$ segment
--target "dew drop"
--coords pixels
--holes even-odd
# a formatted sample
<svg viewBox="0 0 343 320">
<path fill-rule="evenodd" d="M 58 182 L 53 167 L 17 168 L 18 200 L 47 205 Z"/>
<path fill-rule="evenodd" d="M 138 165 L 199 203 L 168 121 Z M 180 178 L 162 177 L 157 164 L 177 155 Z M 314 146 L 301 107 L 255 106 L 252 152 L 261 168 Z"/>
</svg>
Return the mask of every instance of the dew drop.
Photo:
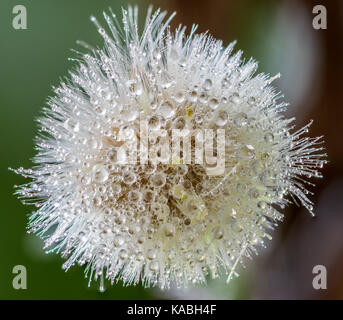
<svg viewBox="0 0 343 320">
<path fill-rule="evenodd" d="M 155 186 L 160 188 L 164 186 L 166 182 L 166 177 L 164 173 L 159 173 L 155 174 L 152 178 L 152 182 Z"/>
<path fill-rule="evenodd" d="M 241 112 L 237 114 L 234 119 L 234 122 L 236 126 L 241 127 L 245 126 L 248 122 L 248 117 L 246 113 L 242 112 Z"/>
<path fill-rule="evenodd" d="M 124 243 L 124 238 L 120 235 L 116 235 L 113 240 L 113 242 L 114 246 L 119 247 L 123 245 Z"/>
<path fill-rule="evenodd" d="M 94 176 L 94 181 L 98 182 L 99 183 L 103 183 L 107 181 L 109 177 L 109 173 L 105 166 L 101 165 L 95 165 L 93 168 L 94 173 L 93 178 Z"/>
<path fill-rule="evenodd" d="M 156 60 L 160 60 L 162 56 L 160 50 L 156 48 L 156 49 L 153 50 L 153 56 Z"/>
<path fill-rule="evenodd" d="M 239 104 L 241 100 L 238 93 L 235 93 L 230 96 L 230 101 L 235 104 Z"/>
<path fill-rule="evenodd" d="M 173 237 L 175 234 L 175 228 L 172 224 L 168 224 L 165 226 L 164 233 L 166 237 Z"/>
<path fill-rule="evenodd" d="M 158 118 L 159 117 L 153 116 L 148 120 L 148 123 L 149 129 L 154 130 L 158 130 L 160 127 L 160 122 Z"/>
<path fill-rule="evenodd" d="M 198 95 L 196 91 L 194 90 L 192 90 L 189 94 L 189 101 L 194 102 L 196 102 L 198 97 Z"/>
<path fill-rule="evenodd" d="M 214 110 L 218 107 L 219 103 L 219 102 L 216 98 L 212 98 L 209 102 L 209 107 L 213 110 Z"/>
<path fill-rule="evenodd" d="M 184 94 L 182 92 L 178 92 L 176 93 L 174 98 L 177 103 L 181 103 L 184 102 L 185 98 Z"/>
<path fill-rule="evenodd" d="M 264 140 L 268 143 L 270 143 L 274 141 L 274 137 L 272 133 L 268 133 L 264 136 Z"/>
<path fill-rule="evenodd" d="M 147 257 L 149 260 L 153 260 L 156 259 L 157 254 L 155 249 L 149 249 L 147 252 Z"/>
<path fill-rule="evenodd" d="M 119 255 L 120 259 L 124 260 L 127 259 L 128 255 L 127 251 L 125 249 L 121 249 L 119 252 Z"/>
<path fill-rule="evenodd" d="M 164 101 L 160 106 L 157 111 L 160 116 L 167 119 L 173 117 L 175 114 L 175 110 L 173 106 L 169 101 Z"/>
<path fill-rule="evenodd" d="M 204 82 L 203 87 L 205 90 L 210 90 L 212 86 L 212 81 L 210 79 L 206 79 Z"/>
<path fill-rule="evenodd" d="M 159 269 L 159 265 L 157 261 L 152 261 L 151 263 L 150 261 L 149 268 L 151 271 L 157 271 Z"/>
<path fill-rule="evenodd" d="M 91 181 L 91 178 L 88 176 L 86 175 L 81 178 L 81 183 L 85 185 L 89 185 Z"/>
<path fill-rule="evenodd" d="M 214 122 L 218 126 L 223 126 L 227 123 L 228 117 L 227 113 L 224 111 L 220 111 L 216 114 Z"/>
</svg>

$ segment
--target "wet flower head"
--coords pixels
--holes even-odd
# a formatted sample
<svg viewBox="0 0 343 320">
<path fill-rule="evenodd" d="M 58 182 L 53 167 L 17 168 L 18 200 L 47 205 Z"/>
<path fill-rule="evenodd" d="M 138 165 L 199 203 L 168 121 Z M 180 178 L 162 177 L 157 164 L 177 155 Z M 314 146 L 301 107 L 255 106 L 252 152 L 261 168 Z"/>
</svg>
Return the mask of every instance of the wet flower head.
<svg viewBox="0 0 343 320">
<path fill-rule="evenodd" d="M 80 55 L 78 68 L 58 87 L 39 121 L 40 129 L 37 146 L 38 151 L 33 168 L 15 170 L 32 180 L 17 191 L 24 202 L 37 205 L 29 224 L 29 230 L 44 238 L 46 247 L 51 251 L 59 252 L 67 259 L 62 268 L 67 269 L 75 264 L 85 265 L 85 269 L 91 280 L 101 278 L 101 287 L 105 278 L 114 281 L 121 280 L 126 284 L 156 285 L 162 288 L 205 282 L 208 275 L 214 278 L 225 272 L 229 281 L 244 257 L 251 257 L 271 236 L 267 233 L 284 217 L 280 210 L 292 200 L 299 202 L 312 213 L 313 209 L 306 187 L 306 178 L 321 176 L 317 169 L 325 163 L 320 138 L 304 138 L 310 123 L 296 132 L 291 124 L 294 119 L 286 119 L 283 115 L 286 105 L 270 84 L 275 79 L 263 74 L 255 74 L 258 64 L 252 59 L 243 64 L 241 50 L 233 54 L 234 42 L 224 48 L 221 42 L 206 34 L 196 34 L 194 26 L 188 34 L 182 25 L 172 32 L 169 27 L 170 18 L 165 21 L 166 13 L 149 9 L 143 32 L 138 31 L 137 8 L 123 9 L 122 22 L 110 11 L 110 15 L 104 14 L 108 31 L 95 19 L 91 17 L 104 41 L 104 48 L 95 50 L 88 46 L 89 53 Z M 179 154 L 173 151 L 172 132 L 182 133 L 183 143 Z"/>
</svg>

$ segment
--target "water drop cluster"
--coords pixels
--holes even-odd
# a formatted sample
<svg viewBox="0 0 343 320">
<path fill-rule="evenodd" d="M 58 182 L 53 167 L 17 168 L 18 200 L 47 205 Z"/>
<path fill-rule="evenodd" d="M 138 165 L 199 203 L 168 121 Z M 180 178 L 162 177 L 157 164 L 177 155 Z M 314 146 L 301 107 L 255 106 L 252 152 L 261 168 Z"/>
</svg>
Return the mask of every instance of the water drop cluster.
<svg viewBox="0 0 343 320">
<path fill-rule="evenodd" d="M 70 79 L 60 84 L 39 121 L 40 129 L 37 146 L 38 151 L 33 169 L 19 169 L 15 171 L 30 178 L 30 182 L 21 186 L 17 192 L 26 204 L 35 204 L 36 208 L 30 217 L 29 230 L 45 239 L 45 247 L 66 257 L 65 270 L 76 264 L 83 265 L 90 279 L 109 279 L 112 283 L 120 279 L 126 284 L 156 285 L 162 288 L 205 282 L 208 275 L 214 278 L 224 272 L 229 280 L 244 257 L 251 257 L 269 236 L 268 230 L 273 229 L 283 216 L 279 210 L 295 198 L 312 213 L 312 203 L 309 199 L 304 178 L 321 177 L 317 169 L 325 163 L 320 138 L 305 138 L 309 125 L 297 131 L 283 115 L 286 105 L 270 84 L 273 79 L 264 74 L 255 74 L 258 65 L 253 59 L 243 64 L 241 50 L 233 54 L 234 42 L 225 48 L 221 42 L 203 34 L 196 34 L 194 26 L 188 35 L 184 26 L 171 33 L 168 25 L 171 17 L 164 22 L 165 12 L 149 10 L 143 31 L 138 33 L 137 8 L 123 9 L 122 26 L 114 14 L 104 14 L 109 32 L 94 17 L 92 19 L 104 41 L 104 48 L 82 55 L 77 70 L 70 73 Z M 149 132 L 164 129 L 169 133 L 173 129 L 225 129 L 225 173 L 220 175 L 206 174 L 206 164 L 168 163 L 147 161 L 128 164 L 127 155 L 121 148 L 123 144 L 134 150 L 136 141 L 143 141 L 140 120 L 147 120 Z M 150 138 L 149 147 L 152 151 L 162 137 Z M 196 140 L 191 145 L 194 152 Z"/>
</svg>

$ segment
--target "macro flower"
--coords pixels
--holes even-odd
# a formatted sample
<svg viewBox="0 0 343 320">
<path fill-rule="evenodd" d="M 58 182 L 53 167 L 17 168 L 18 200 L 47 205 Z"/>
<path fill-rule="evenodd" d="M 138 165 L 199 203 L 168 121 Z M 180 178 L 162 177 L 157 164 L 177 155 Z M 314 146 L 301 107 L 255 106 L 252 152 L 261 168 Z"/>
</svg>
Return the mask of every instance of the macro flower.
<svg viewBox="0 0 343 320">
<path fill-rule="evenodd" d="M 207 34 L 196 34 L 194 25 L 188 35 L 182 25 L 172 32 L 169 23 L 173 15 L 165 21 L 166 13 L 149 9 L 143 31 L 139 33 L 137 8 L 128 7 L 122 14 L 122 24 L 110 10 L 110 15 L 104 13 L 108 31 L 95 18 L 91 17 L 104 41 L 104 49 L 93 49 L 87 45 L 88 53 L 79 55 L 78 66 L 56 90 L 39 120 L 39 135 L 37 139 L 37 154 L 33 160 L 36 165 L 31 169 L 20 168 L 14 171 L 31 179 L 19 188 L 17 194 L 26 204 L 36 204 L 29 222 L 29 230 L 43 238 L 48 252 L 60 253 L 66 260 L 62 267 L 67 270 L 75 264 L 84 265 L 90 281 L 100 279 L 100 287 L 104 287 L 104 278 L 114 282 L 120 280 L 127 285 L 141 283 L 146 286 L 157 286 L 161 288 L 206 282 L 208 276 L 215 278 L 224 273 L 230 281 L 244 257 L 251 258 L 270 236 L 268 232 L 283 219 L 282 209 L 292 201 L 299 202 L 313 214 L 313 205 L 308 195 L 306 178 L 322 177 L 318 170 L 325 163 L 321 137 L 309 138 L 304 136 L 311 123 L 294 132 L 293 119 L 286 119 L 283 114 L 287 106 L 280 94 L 270 85 L 275 78 L 261 73 L 256 75 L 257 64 L 253 59 L 243 62 L 241 50 L 233 54 L 234 42 L 227 47 Z M 173 133 L 182 135 L 177 141 Z"/>
</svg>

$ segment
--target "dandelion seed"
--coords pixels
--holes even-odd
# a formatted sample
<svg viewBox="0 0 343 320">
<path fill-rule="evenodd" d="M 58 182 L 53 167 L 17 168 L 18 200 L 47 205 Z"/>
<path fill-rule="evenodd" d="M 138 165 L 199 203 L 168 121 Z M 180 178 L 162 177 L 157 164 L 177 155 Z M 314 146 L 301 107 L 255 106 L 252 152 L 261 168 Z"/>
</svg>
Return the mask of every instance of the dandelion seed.
<svg viewBox="0 0 343 320">
<path fill-rule="evenodd" d="M 87 46 L 91 53 L 83 55 L 78 69 L 71 74 L 71 79 L 60 84 L 39 122 L 40 128 L 34 169 L 20 169 L 14 171 L 32 180 L 18 189 L 17 194 L 28 203 L 37 205 L 29 223 L 30 230 L 45 239 L 45 246 L 67 258 L 62 268 L 67 270 L 74 264 L 86 265 L 86 271 L 91 280 L 100 278 L 101 289 L 105 278 L 113 282 L 119 279 L 128 284 L 156 285 L 162 288 L 205 282 L 208 274 L 215 278 L 222 273 L 232 276 L 244 257 L 250 257 L 269 235 L 266 230 L 273 228 L 284 217 L 275 205 L 284 206 L 297 198 L 312 214 L 313 205 L 309 198 L 304 177 L 321 177 L 316 168 L 321 168 L 325 162 L 320 138 L 303 138 L 310 124 L 293 133 L 292 120 L 281 115 L 287 106 L 270 84 L 273 79 L 263 74 L 254 75 L 258 66 L 253 59 L 243 64 L 240 51 L 233 55 L 234 42 L 224 49 L 221 42 L 203 34 L 195 34 L 195 26 L 187 36 L 184 28 L 178 28 L 173 34 L 169 28 L 169 19 L 165 22 L 166 13 L 149 9 L 143 32 L 138 34 L 137 7 L 123 10 L 123 29 L 115 16 L 104 15 L 111 32 L 107 33 L 96 19 L 91 17 L 105 43 L 104 50 L 95 50 Z M 225 171 L 223 175 L 207 176 L 205 164 L 185 164 L 177 157 L 171 164 L 145 162 L 129 163 L 121 148 L 126 145 L 133 150 L 138 140 L 145 145 L 139 121 L 143 119 L 147 120 L 151 131 L 167 130 L 168 135 L 171 128 L 225 129 Z M 159 139 L 152 139 L 151 144 L 158 145 Z"/>
</svg>

